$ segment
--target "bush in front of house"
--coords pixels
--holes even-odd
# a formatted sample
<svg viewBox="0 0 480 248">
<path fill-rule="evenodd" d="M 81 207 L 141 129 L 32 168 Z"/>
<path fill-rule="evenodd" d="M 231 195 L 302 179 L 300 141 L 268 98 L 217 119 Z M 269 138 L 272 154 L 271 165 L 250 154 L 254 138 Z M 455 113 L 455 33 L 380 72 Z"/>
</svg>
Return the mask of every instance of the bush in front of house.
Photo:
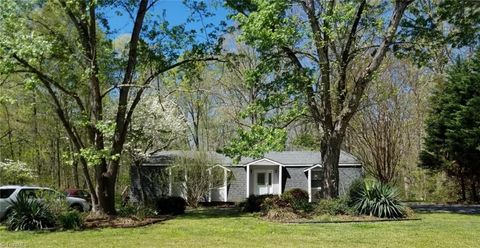
<svg viewBox="0 0 480 248">
<path fill-rule="evenodd" d="M 55 227 L 56 219 L 54 215 L 50 210 L 46 204 L 37 200 L 32 199 L 24 194 L 20 194 L 15 201 L 12 202 L 11 213 L 7 221 L 7 229 L 11 231 L 35 230 L 39 230 L 51 228 Z"/>
<path fill-rule="evenodd" d="M 354 180 L 351 183 L 346 196 L 347 203 L 349 206 L 353 206 L 354 204 L 354 199 L 358 199 L 360 196 L 360 192 L 362 192 L 366 182 L 363 178 L 358 178 Z"/>
<path fill-rule="evenodd" d="M 343 197 L 339 198 L 333 199 L 321 199 L 315 207 L 315 211 L 314 209 L 315 214 L 320 215 L 349 215 L 353 213 L 355 211 L 350 207 L 349 207 L 347 199 Z"/>
<path fill-rule="evenodd" d="M 264 218 L 270 220 L 285 221 L 296 220 L 302 217 L 295 212 L 288 208 L 272 208 L 267 212 L 263 214 Z"/>
<path fill-rule="evenodd" d="M 134 204 L 130 203 L 126 203 L 128 204 L 118 206 L 117 209 L 117 213 L 119 217 L 129 217 L 135 215 L 137 208 Z"/>
<path fill-rule="evenodd" d="M 157 212 L 161 214 L 171 214 L 176 215 L 185 213 L 186 206 L 187 204 L 184 198 L 176 196 L 170 196 L 168 197 L 160 198 L 156 200 L 155 205 Z"/>
<path fill-rule="evenodd" d="M 263 214 L 267 214 L 270 210 L 277 209 L 291 209 L 293 212 L 293 210 L 289 202 L 286 201 L 277 195 L 273 195 L 264 199 L 260 206 L 261 211 Z"/>
<path fill-rule="evenodd" d="M 275 196 L 270 194 L 268 195 L 250 195 L 245 202 L 243 202 L 240 206 L 243 212 L 248 212 L 252 213 L 255 212 L 259 212 L 262 210 L 261 206 L 265 199 Z"/>
<path fill-rule="evenodd" d="M 281 198 L 288 202 L 294 210 L 304 212 L 311 212 L 313 209 L 312 205 L 309 201 L 309 197 L 308 192 L 302 189 L 296 188 L 285 191 L 282 195 Z"/>
<path fill-rule="evenodd" d="M 406 216 L 405 209 L 401 203 L 396 190 L 389 185 L 377 182 L 365 182 L 362 187 L 357 187 L 355 192 L 350 192 L 352 198 L 351 201 L 356 212 L 359 214 L 374 216 L 382 218 L 402 218 Z"/>
</svg>

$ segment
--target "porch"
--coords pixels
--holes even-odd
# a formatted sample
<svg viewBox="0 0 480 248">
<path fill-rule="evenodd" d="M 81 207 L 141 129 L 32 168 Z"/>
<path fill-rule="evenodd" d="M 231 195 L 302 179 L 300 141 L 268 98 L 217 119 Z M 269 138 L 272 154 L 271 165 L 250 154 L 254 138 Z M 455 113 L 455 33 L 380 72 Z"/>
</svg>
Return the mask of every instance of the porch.
<svg viewBox="0 0 480 248">
<path fill-rule="evenodd" d="M 250 163 L 246 165 L 246 187 L 247 185 L 246 193 L 246 197 L 249 197 L 251 195 L 261 195 L 272 194 L 281 195 L 282 191 L 282 173 L 283 165 L 277 162 L 265 158 Z"/>
</svg>

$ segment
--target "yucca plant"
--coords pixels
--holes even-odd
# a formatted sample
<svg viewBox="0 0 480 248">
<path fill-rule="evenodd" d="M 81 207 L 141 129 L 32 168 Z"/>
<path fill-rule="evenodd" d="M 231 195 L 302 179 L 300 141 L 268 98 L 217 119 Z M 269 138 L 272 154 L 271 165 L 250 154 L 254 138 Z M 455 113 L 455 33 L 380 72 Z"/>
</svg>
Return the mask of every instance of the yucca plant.
<svg viewBox="0 0 480 248">
<path fill-rule="evenodd" d="M 11 214 L 7 221 L 7 226 L 8 230 L 14 231 L 29 230 L 39 230 L 44 229 L 51 228 L 55 226 L 55 218 L 54 216 L 45 204 L 36 199 L 34 199 L 23 194 L 19 194 L 16 200 L 12 202 Z"/>
<path fill-rule="evenodd" d="M 382 218 L 403 218 L 405 215 L 405 210 L 398 197 L 397 191 L 392 187 L 388 185 L 376 182 L 365 182 L 363 186 L 358 188 L 358 192 L 355 192 L 355 197 L 352 201 L 354 205 L 353 206 L 357 213 L 367 215 L 374 216 Z"/>
</svg>

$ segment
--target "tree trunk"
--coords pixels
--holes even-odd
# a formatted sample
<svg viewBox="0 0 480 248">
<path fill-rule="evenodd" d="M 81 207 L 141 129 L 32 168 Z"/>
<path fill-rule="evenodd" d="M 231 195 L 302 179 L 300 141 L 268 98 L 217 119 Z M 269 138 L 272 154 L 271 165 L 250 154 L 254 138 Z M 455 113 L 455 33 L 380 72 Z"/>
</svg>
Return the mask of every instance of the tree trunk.
<svg viewBox="0 0 480 248">
<path fill-rule="evenodd" d="M 479 201 L 476 187 L 476 183 L 474 179 L 474 177 L 471 184 L 471 198 L 473 202 L 477 203 Z"/>
<path fill-rule="evenodd" d="M 78 189 L 80 188 L 80 184 L 78 170 L 78 161 L 76 157 L 74 155 L 74 150 L 72 142 L 70 140 L 69 145 L 70 150 L 70 154 L 72 161 L 72 173 L 74 181 L 74 187 Z"/>
<path fill-rule="evenodd" d="M 8 140 L 10 152 L 10 158 L 11 160 L 15 160 L 15 155 L 13 145 L 13 131 L 11 125 L 10 117 L 10 113 L 8 109 L 7 105 L 4 105 L 5 112 L 8 131 Z"/>
<path fill-rule="evenodd" d="M 321 149 L 322 163 L 324 168 L 323 171 L 324 178 L 323 183 L 323 197 L 326 199 L 332 199 L 338 197 L 339 177 L 338 168 L 341 146 L 344 136 L 337 132 L 333 132 L 332 134 L 328 135 L 326 134 L 321 140 Z"/>
<path fill-rule="evenodd" d="M 40 151 L 38 141 L 39 133 L 38 124 L 37 101 L 36 97 L 36 93 L 34 93 L 33 96 L 33 120 L 34 128 L 33 132 L 34 132 L 33 140 L 33 144 L 35 148 L 35 155 L 33 160 L 35 165 L 36 165 L 38 178 L 42 176 L 42 166 L 40 160 Z"/>
<path fill-rule="evenodd" d="M 464 203 L 466 200 L 466 189 L 465 180 L 463 172 L 460 172 L 460 179 L 461 189 L 461 193 L 462 199 L 461 199 Z"/>
<path fill-rule="evenodd" d="M 116 215 L 115 200 L 115 184 L 116 178 L 114 174 L 107 173 L 107 166 L 106 162 L 103 162 L 95 168 L 95 173 L 97 184 L 96 190 L 96 194 L 98 199 L 98 206 L 96 211 L 110 215 Z M 118 166 L 119 161 L 115 160 L 110 163 L 117 163 Z"/>
<path fill-rule="evenodd" d="M 58 135 L 57 135 L 55 139 L 56 160 L 55 158 L 57 167 L 56 169 L 57 175 L 57 185 L 60 190 L 61 186 L 61 167 L 60 150 L 60 139 Z M 57 129 L 58 131 L 58 126 Z"/>
</svg>

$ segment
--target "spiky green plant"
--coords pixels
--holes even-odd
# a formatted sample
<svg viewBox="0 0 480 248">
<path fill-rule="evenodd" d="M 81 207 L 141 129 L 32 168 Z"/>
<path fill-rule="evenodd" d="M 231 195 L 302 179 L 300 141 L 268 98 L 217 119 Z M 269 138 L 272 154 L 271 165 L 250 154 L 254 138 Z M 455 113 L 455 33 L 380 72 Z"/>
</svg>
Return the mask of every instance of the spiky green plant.
<svg viewBox="0 0 480 248">
<path fill-rule="evenodd" d="M 8 230 L 14 231 L 29 230 L 38 230 L 55 227 L 55 217 L 48 208 L 48 206 L 36 199 L 27 196 L 23 194 L 19 194 L 19 195 L 15 201 L 12 201 L 12 211 L 7 221 L 7 226 Z"/>
<path fill-rule="evenodd" d="M 405 217 L 405 212 L 404 207 L 401 203 L 398 197 L 397 191 L 392 187 L 388 185 L 376 182 L 366 182 L 363 186 L 358 188 L 358 192 L 354 193 L 355 197 L 353 200 L 353 206 L 357 213 L 367 215 L 374 216 L 382 218 L 401 218 Z"/>
</svg>

